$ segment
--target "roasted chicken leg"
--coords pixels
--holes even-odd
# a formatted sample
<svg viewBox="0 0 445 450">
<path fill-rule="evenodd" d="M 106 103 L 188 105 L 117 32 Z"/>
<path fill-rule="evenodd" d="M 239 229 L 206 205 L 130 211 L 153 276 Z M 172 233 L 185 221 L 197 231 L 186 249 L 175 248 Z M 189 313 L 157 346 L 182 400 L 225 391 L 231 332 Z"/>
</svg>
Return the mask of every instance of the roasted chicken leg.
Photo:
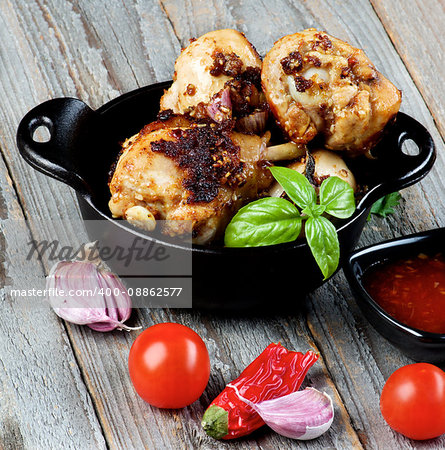
<svg viewBox="0 0 445 450">
<path fill-rule="evenodd" d="M 262 71 L 262 85 L 270 107 L 281 127 L 294 142 L 307 143 L 319 133 L 324 134 L 326 147 L 333 150 L 346 150 L 350 154 L 367 153 L 377 141 L 384 127 L 398 112 L 401 101 L 401 93 L 394 85 L 378 72 L 362 50 L 355 48 L 340 40 L 314 29 L 310 29 L 286 36 L 276 42 L 264 59 Z"/>
<path fill-rule="evenodd" d="M 112 197 L 108 205 L 114 218 L 123 217 L 135 225 L 149 230 L 153 228 L 157 219 L 165 219 L 163 232 L 170 235 L 181 235 L 192 229 L 193 243 L 204 244 L 218 237 L 237 210 L 247 202 L 257 198 L 273 181 L 264 158 L 267 153 L 264 138 L 233 132 L 229 121 L 223 124 L 209 123 L 194 123 L 182 116 L 174 116 L 166 120 L 152 123 L 124 143 L 122 152 L 109 185 Z"/>
<path fill-rule="evenodd" d="M 255 49 L 242 33 L 231 29 L 225 29 L 210 32 L 192 41 L 188 47 L 183 49 L 175 64 L 174 81 L 172 85 L 163 96 L 160 103 L 161 110 L 171 110 L 175 113 L 186 114 L 196 118 L 201 118 L 207 116 L 218 122 L 228 119 L 243 117 L 252 113 L 256 109 L 260 109 L 265 105 L 265 99 L 261 91 L 260 73 L 262 61 Z"/>
</svg>

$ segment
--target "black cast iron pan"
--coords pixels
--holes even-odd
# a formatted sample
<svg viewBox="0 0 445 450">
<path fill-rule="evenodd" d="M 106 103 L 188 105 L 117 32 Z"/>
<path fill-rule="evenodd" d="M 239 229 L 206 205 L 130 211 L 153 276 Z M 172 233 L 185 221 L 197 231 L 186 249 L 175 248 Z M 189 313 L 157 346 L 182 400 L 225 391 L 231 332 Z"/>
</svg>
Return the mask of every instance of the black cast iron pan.
<svg viewBox="0 0 445 450">
<path fill-rule="evenodd" d="M 105 219 L 124 240 L 139 233 L 122 221 L 114 221 L 111 217 L 107 205 L 110 196 L 107 184 L 109 170 L 119 151 L 119 142 L 136 133 L 146 124 L 155 119 L 159 109 L 159 98 L 172 82 L 165 82 L 142 88 L 120 96 L 95 111 L 79 100 L 71 98 L 61 98 L 48 101 L 31 110 L 23 119 L 18 127 L 17 142 L 21 155 L 32 167 L 70 186 L 76 190 L 83 219 Z M 303 239 L 295 242 L 259 248 L 225 248 L 220 244 L 208 246 L 194 246 L 190 249 L 182 245 L 156 241 L 157 245 L 174 246 L 179 253 L 192 251 L 193 267 L 193 305 L 201 308 L 220 309 L 254 309 L 265 306 L 273 309 L 282 306 L 292 306 L 323 283 L 323 278 Z M 337 224 L 342 258 L 340 265 L 357 243 L 372 204 L 382 196 L 414 184 L 428 173 L 435 161 L 435 149 L 431 136 L 421 124 L 400 112 L 397 118 L 373 153 L 376 159 L 358 159 L 348 163 L 360 184 L 369 186 L 367 192 L 360 201 L 356 211 L 352 217 Z M 42 125 L 48 128 L 51 136 L 49 141 L 45 143 L 33 141 L 34 130 Z M 413 139 L 420 152 L 412 157 L 402 152 L 402 145 L 406 139 Z M 100 236 L 89 236 L 93 240 Z"/>
</svg>

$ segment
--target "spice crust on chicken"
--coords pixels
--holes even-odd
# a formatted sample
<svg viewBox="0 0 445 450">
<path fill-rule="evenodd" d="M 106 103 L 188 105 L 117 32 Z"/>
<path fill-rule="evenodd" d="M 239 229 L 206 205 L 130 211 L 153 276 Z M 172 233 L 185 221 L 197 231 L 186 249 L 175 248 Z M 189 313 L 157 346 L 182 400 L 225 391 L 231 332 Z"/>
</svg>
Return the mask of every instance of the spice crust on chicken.
<svg viewBox="0 0 445 450">
<path fill-rule="evenodd" d="M 219 124 L 211 123 L 193 123 L 181 116 L 150 124 L 126 142 L 109 185 L 112 196 L 108 205 L 114 217 L 123 217 L 136 225 L 149 230 L 156 219 L 166 220 L 164 232 L 170 235 L 186 234 L 187 224 L 180 222 L 191 221 L 194 243 L 202 244 L 214 239 L 221 234 L 234 213 L 245 203 L 258 197 L 262 191 L 270 186 L 272 178 L 263 154 L 265 147 L 264 141 L 258 136 L 246 135 L 232 131 L 230 123 Z"/>
<path fill-rule="evenodd" d="M 189 114 L 196 118 L 209 116 L 218 121 L 232 118 L 232 112 L 235 117 L 241 117 L 250 113 L 264 101 L 260 94 L 261 86 L 260 75 L 262 63 L 261 59 L 254 47 L 246 38 L 243 33 L 232 29 L 225 29 L 210 32 L 194 40 L 184 49 L 176 60 L 172 86 L 163 95 L 160 102 L 161 111 L 171 109 L 174 113 Z"/>
<path fill-rule="evenodd" d="M 310 141 L 318 134 L 324 135 L 326 149 L 342 150 L 352 154 L 367 153 L 377 142 L 385 126 L 398 112 L 401 101 L 401 92 L 375 68 L 363 51 L 325 33 L 311 28 L 301 32 L 286 36 L 277 41 L 264 58 L 262 72 L 262 81 L 263 89 L 270 107 L 282 129 L 294 142 L 305 143 Z"/>
</svg>

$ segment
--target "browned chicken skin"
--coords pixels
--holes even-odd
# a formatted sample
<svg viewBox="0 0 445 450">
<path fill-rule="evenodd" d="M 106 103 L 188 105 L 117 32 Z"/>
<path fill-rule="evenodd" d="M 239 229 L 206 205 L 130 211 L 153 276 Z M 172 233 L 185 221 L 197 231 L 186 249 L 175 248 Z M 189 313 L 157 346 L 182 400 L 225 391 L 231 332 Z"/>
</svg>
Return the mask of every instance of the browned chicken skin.
<svg viewBox="0 0 445 450">
<path fill-rule="evenodd" d="M 210 32 L 192 41 L 188 47 L 183 49 L 175 64 L 174 81 L 172 85 L 163 96 L 160 103 L 161 110 L 171 110 L 175 113 L 183 114 L 187 113 L 194 117 L 200 118 L 208 116 L 219 122 L 234 117 L 242 117 L 251 113 L 265 100 L 261 92 L 260 72 L 262 63 L 260 57 L 253 46 L 242 33 L 231 29 L 224 29 Z"/>
<path fill-rule="evenodd" d="M 401 101 L 401 92 L 376 69 L 363 51 L 325 33 L 311 28 L 302 32 L 286 36 L 279 40 L 264 58 L 262 72 L 262 85 L 270 107 L 281 127 L 294 142 L 307 143 L 319 133 L 324 133 L 326 147 L 333 150 L 346 150 L 349 154 L 366 153 L 377 141 L 384 127 L 398 112 Z"/>
<path fill-rule="evenodd" d="M 272 177 L 263 158 L 265 144 L 261 137 L 233 132 L 228 124 L 192 123 L 186 118 L 181 116 L 147 125 L 140 133 L 126 141 L 109 186 L 112 195 L 109 206 L 114 217 L 123 217 L 135 225 L 149 230 L 154 228 L 157 219 L 168 220 L 163 231 L 171 235 L 185 234 L 191 225 L 180 221 L 191 221 L 194 243 L 204 244 L 218 237 L 237 210 L 248 201 L 256 199 L 261 192 L 270 186 Z"/>
</svg>

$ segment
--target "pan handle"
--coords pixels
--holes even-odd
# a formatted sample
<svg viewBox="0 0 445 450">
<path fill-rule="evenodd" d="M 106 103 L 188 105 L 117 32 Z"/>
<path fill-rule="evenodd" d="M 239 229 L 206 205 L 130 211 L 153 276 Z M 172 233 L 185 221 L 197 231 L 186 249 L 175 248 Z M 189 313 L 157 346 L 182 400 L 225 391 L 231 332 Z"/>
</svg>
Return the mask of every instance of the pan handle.
<svg viewBox="0 0 445 450">
<path fill-rule="evenodd" d="M 97 131 L 96 123 L 98 114 L 82 101 L 74 98 L 58 98 L 43 103 L 29 111 L 19 124 L 17 135 L 17 144 L 22 157 L 34 168 L 47 175 L 65 183 L 73 188 L 86 198 L 90 197 L 91 191 L 86 180 L 80 163 L 83 157 L 88 157 L 88 150 L 91 146 Z M 39 142 L 34 139 L 34 132 L 41 126 L 46 127 L 50 135 L 48 142 Z"/>
<path fill-rule="evenodd" d="M 373 150 L 373 154 L 379 161 L 379 155 L 382 155 L 381 159 L 382 163 L 377 162 L 378 166 L 375 171 L 382 180 L 366 193 L 357 208 L 366 208 L 371 207 L 373 203 L 382 197 L 388 194 L 402 189 L 412 185 L 419 181 L 426 176 L 431 169 L 436 159 L 436 152 L 434 143 L 430 134 L 423 125 L 411 117 L 403 113 L 399 112 L 395 123 L 385 139 Z M 418 154 L 414 155 L 409 155 L 403 152 L 403 145 L 406 140 L 411 140 L 418 146 Z"/>
</svg>

